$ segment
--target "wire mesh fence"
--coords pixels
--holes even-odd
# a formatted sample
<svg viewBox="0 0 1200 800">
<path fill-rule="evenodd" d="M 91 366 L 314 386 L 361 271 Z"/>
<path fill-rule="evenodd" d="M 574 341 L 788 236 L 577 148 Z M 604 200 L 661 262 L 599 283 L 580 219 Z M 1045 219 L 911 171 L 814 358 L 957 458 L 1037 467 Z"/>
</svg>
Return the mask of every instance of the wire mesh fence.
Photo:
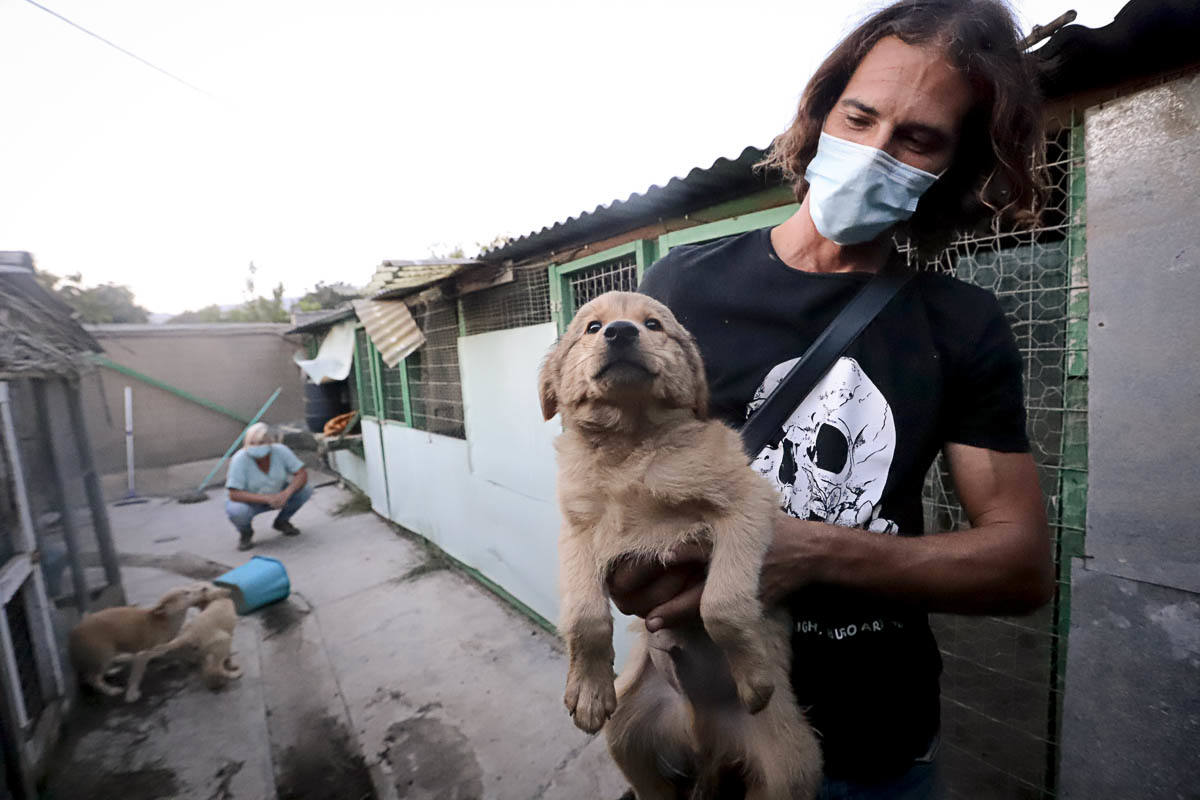
<svg viewBox="0 0 1200 800">
<path fill-rule="evenodd" d="M 609 291 L 635 291 L 638 284 L 636 255 L 630 254 L 606 261 L 569 275 L 568 282 L 571 304 L 568 316 L 593 299 Z"/>
<path fill-rule="evenodd" d="M 457 307 L 453 300 L 439 297 L 410 302 L 410 311 L 426 338 L 425 344 L 405 359 L 408 382 L 408 395 L 411 413 L 409 424 L 417 429 L 465 439 L 465 432 L 461 384 L 457 345 L 459 330 Z"/>
<path fill-rule="evenodd" d="M 470 335 L 546 323 L 552 320 L 550 301 L 548 268 L 543 265 L 513 267 L 514 280 L 510 283 L 494 288 L 465 295 L 461 300 L 462 317 L 465 335 Z"/>
<path fill-rule="evenodd" d="M 404 402 L 404 373 L 405 365 L 403 361 L 395 367 L 390 367 L 380 362 L 379 369 L 383 405 L 381 417 L 387 419 L 409 423 Z"/>
<path fill-rule="evenodd" d="M 1017 618 L 934 616 L 931 620 L 944 660 L 943 695 L 944 767 L 951 796 L 966 798 L 1037 798 L 1054 797 L 1069 588 L 1069 555 L 1082 536 L 1086 485 L 1086 343 L 1087 289 L 1083 197 L 1084 167 L 1081 131 L 1067 124 L 1054 132 L 1047 140 L 1049 191 L 1046 207 L 1037 228 L 1018 231 L 997 223 L 986 233 L 961 237 L 923 268 L 947 271 L 994 292 L 1007 315 L 1024 361 L 1029 437 L 1047 507 L 1057 564 L 1058 588 L 1054 602 L 1033 615 Z M 956 530 L 968 526 L 941 457 L 927 476 L 924 493 L 925 529 L 932 531 Z"/>
</svg>

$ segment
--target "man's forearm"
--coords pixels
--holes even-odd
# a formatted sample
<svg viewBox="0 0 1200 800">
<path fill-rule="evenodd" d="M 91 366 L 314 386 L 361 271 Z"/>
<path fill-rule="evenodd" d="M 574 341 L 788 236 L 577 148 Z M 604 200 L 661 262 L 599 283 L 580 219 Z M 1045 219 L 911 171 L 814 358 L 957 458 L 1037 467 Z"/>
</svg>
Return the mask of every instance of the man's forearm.
<svg viewBox="0 0 1200 800">
<path fill-rule="evenodd" d="M 287 487 L 283 491 L 289 498 L 306 484 L 307 480 L 307 474 L 304 468 L 295 473 Z"/>
<path fill-rule="evenodd" d="M 1052 594 L 1054 580 L 1046 546 L 1035 546 L 1036 536 L 1015 533 L 1010 523 L 995 523 L 966 530 L 916 537 L 901 537 L 786 517 L 778 522 L 769 570 L 777 574 L 772 583 L 781 588 L 797 588 L 808 583 L 839 585 L 892 597 L 931 611 L 971 614 L 1025 614 L 1043 605 Z"/>
<path fill-rule="evenodd" d="M 235 502 L 239 502 L 251 504 L 269 504 L 273 496 L 240 490 L 230 489 L 228 492 L 229 499 Z"/>
</svg>

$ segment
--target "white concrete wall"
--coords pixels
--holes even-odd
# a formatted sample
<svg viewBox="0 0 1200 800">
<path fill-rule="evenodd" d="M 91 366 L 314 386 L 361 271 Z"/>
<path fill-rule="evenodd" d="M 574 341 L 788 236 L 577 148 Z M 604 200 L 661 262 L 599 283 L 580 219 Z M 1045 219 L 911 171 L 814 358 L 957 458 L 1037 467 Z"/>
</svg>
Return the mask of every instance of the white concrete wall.
<svg viewBox="0 0 1200 800">
<path fill-rule="evenodd" d="M 555 496 L 553 439 L 561 429 L 557 419 L 544 423 L 538 405 L 536 375 L 542 358 L 556 338 L 555 325 L 548 324 L 459 338 L 459 350 L 467 441 L 419 431 L 395 422 L 363 421 L 366 461 L 361 467 L 340 453 L 334 467 L 368 493 L 377 512 L 430 540 L 453 557 L 480 572 L 549 621 L 558 623 L 557 542 L 559 519 Z M 628 650 L 627 620 L 619 617 L 616 621 L 618 665 Z"/>
<path fill-rule="evenodd" d="M 367 466 L 364 458 L 348 450 L 341 450 L 331 453 L 331 464 L 334 471 L 347 481 L 362 491 L 366 491 L 368 480 Z"/>
</svg>

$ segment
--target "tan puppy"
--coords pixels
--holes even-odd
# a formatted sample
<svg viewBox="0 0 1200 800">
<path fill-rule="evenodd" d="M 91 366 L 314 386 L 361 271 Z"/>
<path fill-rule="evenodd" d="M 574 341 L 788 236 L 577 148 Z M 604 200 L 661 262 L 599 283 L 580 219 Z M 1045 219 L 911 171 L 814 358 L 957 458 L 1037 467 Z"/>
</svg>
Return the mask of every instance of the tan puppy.
<svg viewBox="0 0 1200 800">
<path fill-rule="evenodd" d="M 563 521 L 560 544 L 563 603 L 560 626 L 568 646 L 569 664 L 565 702 L 579 728 L 593 733 L 606 723 L 609 749 L 641 800 L 710 797 L 740 783 L 748 800 L 789 800 L 816 796 L 821 768 L 819 745 L 795 702 L 789 684 L 790 655 L 787 614 L 765 618 L 757 593 L 760 567 L 771 538 L 778 500 L 767 483 L 749 467 L 737 433 L 707 416 L 707 384 L 696 343 L 665 306 L 643 295 L 612 291 L 583 306 L 541 368 L 540 395 L 545 419 L 561 411 L 565 432 L 557 439 L 559 500 Z M 701 604 L 702 625 L 642 634 L 619 681 L 614 685 L 612 623 L 605 578 L 616 561 L 626 555 L 663 559 L 687 540 L 711 543 L 712 554 Z"/>
<path fill-rule="evenodd" d="M 125 692 L 127 703 L 140 698 L 139 686 L 148 660 L 144 653 L 154 647 L 168 641 L 178 633 L 188 610 L 202 600 L 202 585 L 195 584 L 168 591 L 152 609 L 129 606 L 108 608 L 85 616 L 69 633 L 68 649 L 71 662 L 81 682 L 109 696 L 121 695 L 121 689 L 106 682 L 105 675 L 114 662 L 123 657 L 134 662 Z"/>
<path fill-rule="evenodd" d="M 206 686 L 213 690 L 219 689 L 229 681 L 241 677 L 242 670 L 233 663 L 231 653 L 234 629 L 237 622 L 237 615 L 230 589 L 206 583 L 201 585 L 200 613 L 186 622 L 182 630 L 174 639 L 149 651 L 147 660 L 184 648 L 193 648 L 200 653 L 202 660 L 201 672 Z"/>
</svg>

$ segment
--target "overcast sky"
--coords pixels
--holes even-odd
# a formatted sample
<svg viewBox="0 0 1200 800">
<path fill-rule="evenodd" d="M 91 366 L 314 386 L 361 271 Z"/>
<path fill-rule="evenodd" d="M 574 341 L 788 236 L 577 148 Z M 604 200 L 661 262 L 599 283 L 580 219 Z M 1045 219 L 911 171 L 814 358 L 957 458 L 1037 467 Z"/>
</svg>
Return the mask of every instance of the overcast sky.
<svg viewBox="0 0 1200 800">
<path fill-rule="evenodd" d="M 323 280 L 365 284 L 380 259 L 422 258 L 460 245 L 471 255 L 498 234 L 521 235 L 739 152 L 746 145 L 764 146 L 788 123 L 807 77 L 831 45 L 878 2 L 696 2 L 443 2 L 190 0 L 41 0 L 43 4 L 202 89 L 195 92 L 21 0 L 0 0 L 0 249 L 30 250 L 41 268 L 59 274 L 81 272 L 87 284 L 111 281 L 130 285 L 141 304 L 158 313 L 239 301 L 249 261 L 258 265 L 260 292 L 282 280 L 290 297 Z M 1064 0 L 1016 0 L 1023 28 L 1048 21 L 1071 6 Z M 1123 0 L 1075 0 L 1080 23 L 1097 28 L 1110 22 Z"/>
</svg>

